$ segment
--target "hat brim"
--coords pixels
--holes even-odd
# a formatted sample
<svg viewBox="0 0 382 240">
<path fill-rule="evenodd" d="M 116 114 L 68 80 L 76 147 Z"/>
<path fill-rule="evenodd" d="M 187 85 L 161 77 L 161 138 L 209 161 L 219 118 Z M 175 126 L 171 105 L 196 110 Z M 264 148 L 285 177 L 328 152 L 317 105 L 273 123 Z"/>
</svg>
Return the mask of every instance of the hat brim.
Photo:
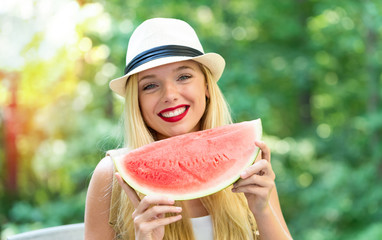
<svg viewBox="0 0 382 240">
<path fill-rule="evenodd" d="M 119 95 L 125 98 L 126 86 L 126 82 L 129 77 L 134 74 L 156 67 L 172 63 L 189 60 L 193 60 L 202 64 L 208 68 L 211 72 L 212 76 L 215 81 L 219 80 L 224 70 L 225 65 L 225 61 L 223 57 L 216 53 L 207 53 L 200 56 L 194 57 L 186 57 L 178 56 L 161 58 L 153 60 L 141 65 L 125 75 L 121 77 L 112 80 L 109 84 L 110 89 Z"/>
</svg>

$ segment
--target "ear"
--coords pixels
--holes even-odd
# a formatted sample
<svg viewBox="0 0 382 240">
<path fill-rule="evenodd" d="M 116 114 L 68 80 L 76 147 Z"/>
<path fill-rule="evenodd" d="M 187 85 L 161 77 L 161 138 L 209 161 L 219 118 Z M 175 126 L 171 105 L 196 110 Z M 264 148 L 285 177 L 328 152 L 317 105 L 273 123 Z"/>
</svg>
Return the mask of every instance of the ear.
<svg viewBox="0 0 382 240">
<path fill-rule="evenodd" d="M 208 85 L 206 82 L 205 87 L 205 94 L 208 99 L 210 96 L 208 89 Z"/>
</svg>

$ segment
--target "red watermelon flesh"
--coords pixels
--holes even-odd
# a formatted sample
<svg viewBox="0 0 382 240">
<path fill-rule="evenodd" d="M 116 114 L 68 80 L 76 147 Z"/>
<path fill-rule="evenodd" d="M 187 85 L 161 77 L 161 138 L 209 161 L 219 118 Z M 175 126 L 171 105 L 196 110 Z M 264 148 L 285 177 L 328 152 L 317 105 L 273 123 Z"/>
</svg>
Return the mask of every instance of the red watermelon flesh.
<svg viewBox="0 0 382 240">
<path fill-rule="evenodd" d="M 256 120 L 232 124 L 212 129 L 185 134 L 154 142 L 137 149 L 128 152 L 126 149 L 119 150 L 124 154 L 116 154 L 112 156 L 117 169 L 125 181 L 132 187 L 138 191 L 146 195 L 153 194 L 167 196 L 175 200 L 184 200 L 202 197 L 216 192 L 229 186 L 239 178 L 241 172 L 253 163 L 259 152 L 258 148 L 254 142 L 261 139 L 262 135 L 261 120 Z"/>
</svg>

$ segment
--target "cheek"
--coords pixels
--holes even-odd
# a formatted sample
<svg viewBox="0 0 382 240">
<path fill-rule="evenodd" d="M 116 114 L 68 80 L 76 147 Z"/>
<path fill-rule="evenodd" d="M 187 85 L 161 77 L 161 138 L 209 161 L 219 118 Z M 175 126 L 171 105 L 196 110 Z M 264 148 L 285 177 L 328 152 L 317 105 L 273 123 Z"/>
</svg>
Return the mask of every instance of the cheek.
<svg viewBox="0 0 382 240">
<path fill-rule="evenodd" d="M 206 107 L 206 95 L 203 90 L 203 92 L 200 92 L 200 90 L 199 90 L 200 94 L 197 97 L 197 102 L 199 106 L 200 110 L 204 112 Z"/>
<path fill-rule="evenodd" d="M 153 107 L 151 103 L 150 105 L 151 101 L 148 99 L 144 99 L 144 100 L 140 98 L 139 97 L 139 101 L 140 105 L 139 103 L 141 113 L 145 121 L 146 121 L 148 117 L 149 119 L 150 113 L 154 112 L 153 111 Z"/>
</svg>

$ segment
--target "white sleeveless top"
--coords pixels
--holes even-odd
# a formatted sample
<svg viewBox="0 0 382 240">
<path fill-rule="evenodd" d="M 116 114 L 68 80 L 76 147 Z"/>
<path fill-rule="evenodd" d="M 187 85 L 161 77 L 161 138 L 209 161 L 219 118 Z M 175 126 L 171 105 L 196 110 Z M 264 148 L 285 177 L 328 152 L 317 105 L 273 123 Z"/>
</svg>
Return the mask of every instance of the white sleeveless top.
<svg viewBox="0 0 382 240">
<path fill-rule="evenodd" d="M 195 240 L 212 240 L 214 239 L 213 232 L 213 227 L 212 220 L 210 215 L 206 215 L 208 216 L 204 216 L 195 218 L 190 218 L 195 238 Z M 253 234 L 252 236 L 251 231 L 249 231 L 248 234 L 248 239 L 253 239 Z M 259 235 L 258 231 L 256 231 L 256 235 Z"/>
<path fill-rule="evenodd" d="M 196 240 L 213 240 L 213 229 L 212 220 L 210 215 L 206 215 L 208 216 L 204 216 L 195 218 L 190 218 L 192 224 L 194 235 Z"/>
</svg>

